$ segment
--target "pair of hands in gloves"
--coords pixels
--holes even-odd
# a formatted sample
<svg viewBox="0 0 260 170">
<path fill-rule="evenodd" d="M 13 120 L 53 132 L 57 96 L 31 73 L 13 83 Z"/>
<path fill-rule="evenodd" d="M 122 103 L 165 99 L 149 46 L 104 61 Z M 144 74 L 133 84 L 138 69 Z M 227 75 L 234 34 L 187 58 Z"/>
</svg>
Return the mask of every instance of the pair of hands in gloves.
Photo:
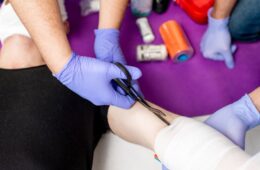
<svg viewBox="0 0 260 170">
<path fill-rule="evenodd" d="M 79 95 L 84 98 L 88 100 L 96 105 L 112 105 L 127 109 L 131 107 L 135 103 L 129 96 L 123 95 L 113 88 L 111 81 L 116 78 L 122 79 L 126 78 L 124 74 L 117 66 L 112 63 L 119 62 L 123 64 L 126 64 L 125 60 L 122 53 L 119 43 L 119 31 L 115 29 L 101 29 L 95 31 L 96 38 L 94 48 L 97 59 L 92 58 L 88 57 L 83 57 L 73 53 L 67 63 L 62 70 L 58 73 L 54 75 L 57 79 L 71 90 Z M 126 66 L 131 75 L 134 81 L 141 77 L 141 71 L 137 68 L 129 66 Z M 138 88 L 136 82 L 132 82 L 134 83 L 134 87 Z"/>
</svg>

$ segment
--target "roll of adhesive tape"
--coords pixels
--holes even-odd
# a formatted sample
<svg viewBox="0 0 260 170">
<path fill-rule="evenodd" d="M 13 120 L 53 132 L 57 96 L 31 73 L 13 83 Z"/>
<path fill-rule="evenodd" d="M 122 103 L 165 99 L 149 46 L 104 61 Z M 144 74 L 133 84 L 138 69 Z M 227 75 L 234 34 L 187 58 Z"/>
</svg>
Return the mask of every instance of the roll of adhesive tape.
<svg viewBox="0 0 260 170">
<path fill-rule="evenodd" d="M 167 50 L 165 46 L 166 45 L 140 45 L 138 46 L 137 47 L 137 60 L 138 62 L 151 61 L 161 61 L 166 60 L 168 55 Z"/>
<path fill-rule="evenodd" d="M 171 20 L 164 23 L 160 26 L 159 31 L 164 42 L 167 48 L 170 58 L 175 62 L 182 62 L 186 61 L 191 58 L 194 52 L 194 51 L 189 41 L 182 28 L 176 21 L 172 20 Z"/>
<path fill-rule="evenodd" d="M 137 24 L 141 34 L 144 42 L 147 43 L 152 43 L 150 42 L 154 41 L 155 37 L 153 33 L 150 25 L 147 18 L 145 17 L 137 19 L 136 24 Z"/>
</svg>

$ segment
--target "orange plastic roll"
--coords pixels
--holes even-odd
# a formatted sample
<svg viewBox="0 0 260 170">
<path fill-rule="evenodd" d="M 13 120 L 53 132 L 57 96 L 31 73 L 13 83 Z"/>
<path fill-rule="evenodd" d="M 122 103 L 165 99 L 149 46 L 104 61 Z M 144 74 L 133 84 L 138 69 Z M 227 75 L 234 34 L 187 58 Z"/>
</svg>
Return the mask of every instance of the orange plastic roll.
<svg viewBox="0 0 260 170">
<path fill-rule="evenodd" d="M 190 58 L 191 58 L 194 52 L 194 51 L 182 28 L 176 21 L 172 20 L 171 20 L 162 24 L 159 29 L 161 36 L 166 46 L 171 59 L 175 62 L 182 62 L 186 61 Z"/>
</svg>

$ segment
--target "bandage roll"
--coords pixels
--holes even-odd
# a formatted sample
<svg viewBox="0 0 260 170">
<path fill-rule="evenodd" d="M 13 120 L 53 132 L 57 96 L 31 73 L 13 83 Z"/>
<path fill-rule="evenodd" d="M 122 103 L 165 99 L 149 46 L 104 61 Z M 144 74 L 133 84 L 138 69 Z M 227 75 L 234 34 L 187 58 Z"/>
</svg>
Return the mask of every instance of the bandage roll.
<svg viewBox="0 0 260 170">
<path fill-rule="evenodd" d="M 161 36 L 166 46 L 171 59 L 175 62 L 182 62 L 186 61 L 190 58 L 191 58 L 194 52 L 194 51 L 189 41 L 182 28 L 176 21 L 172 20 L 171 20 L 162 24 L 159 29 Z"/>
<path fill-rule="evenodd" d="M 142 18 L 137 19 L 136 24 L 137 24 L 141 34 L 144 42 L 147 43 L 152 43 L 150 42 L 154 41 L 155 37 L 153 33 L 150 25 L 147 18 L 144 17 Z"/>
<path fill-rule="evenodd" d="M 153 61 L 161 61 L 166 60 L 168 55 L 167 50 L 165 46 L 166 45 L 138 45 L 137 48 L 137 60 L 138 62 Z"/>
</svg>

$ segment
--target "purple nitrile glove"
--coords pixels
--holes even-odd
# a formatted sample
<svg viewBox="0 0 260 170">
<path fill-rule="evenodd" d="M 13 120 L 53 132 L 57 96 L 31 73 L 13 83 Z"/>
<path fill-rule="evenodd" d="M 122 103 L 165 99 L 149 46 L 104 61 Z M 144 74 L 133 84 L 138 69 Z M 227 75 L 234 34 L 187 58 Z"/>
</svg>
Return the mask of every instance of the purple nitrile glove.
<svg viewBox="0 0 260 170">
<path fill-rule="evenodd" d="M 119 43 L 119 39 L 120 31 L 116 29 L 99 29 L 95 30 L 95 36 L 96 36 L 95 40 L 94 49 L 96 56 L 96 58 L 107 62 L 111 62 L 113 63 L 118 62 L 124 64 L 126 64 L 126 61 L 123 54 Z M 141 94 L 142 94 L 139 86 L 137 81 L 133 81 L 133 87 Z M 121 88 L 119 87 L 117 87 L 117 91 L 121 93 L 121 94 L 125 94 Z"/>
<path fill-rule="evenodd" d="M 162 170 L 168 170 L 163 164 L 162 166 Z"/>
<path fill-rule="evenodd" d="M 200 45 L 200 49 L 204 57 L 208 59 L 216 60 L 221 61 L 225 61 L 226 66 L 230 69 L 234 68 L 234 60 L 232 55 L 236 50 L 237 47 L 235 45 L 231 45 L 231 36 L 228 27 L 229 18 L 220 19 L 216 19 L 211 16 L 211 15 L 213 8 L 210 8 L 208 14 L 208 24 L 209 22 L 208 28 L 203 37 Z"/>
<path fill-rule="evenodd" d="M 73 53 L 68 63 L 64 66 L 63 70 L 58 73 L 54 75 L 58 80 L 74 92 L 86 99 L 90 101 L 96 105 L 112 105 L 117 106 L 123 108 L 130 108 L 134 102 L 129 96 L 124 96 L 115 91 L 112 85 L 111 81 L 116 78 L 125 79 L 126 77 L 124 73 L 114 64 L 95 59 L 95 58 L 86 57 L 82 57 L 74 53 Z M 126 67 L 134 80 L 138 79 L 141 75 L 141 71 L 138 68 L 127 66 Z"/>
<path fill-rule="evenodd" d="M 119 40 L 120 31 L 116 29 L 99 29 L 95 30 L 95 36 L 96 36 L 95 40 L 94 49 L 96 57 L 101 60 L 108 62 L 119 62 L 123 64 L 127 64 L 126 63 L 124 56 L 120 47 Z"/>
<path fill-rule="evenodd" d="M 257 126 L 260 125 L 260 114 L 253 103 L 248 95 L 245 95 L 239 100 L 221 109 L 216 112 L 205 121 L 206 124 L 214 128 L 223 134 L 236 144 L 239 146 L 244 149 L 245 145 L 245 135 L 248 130 Z"/>
</svg>

